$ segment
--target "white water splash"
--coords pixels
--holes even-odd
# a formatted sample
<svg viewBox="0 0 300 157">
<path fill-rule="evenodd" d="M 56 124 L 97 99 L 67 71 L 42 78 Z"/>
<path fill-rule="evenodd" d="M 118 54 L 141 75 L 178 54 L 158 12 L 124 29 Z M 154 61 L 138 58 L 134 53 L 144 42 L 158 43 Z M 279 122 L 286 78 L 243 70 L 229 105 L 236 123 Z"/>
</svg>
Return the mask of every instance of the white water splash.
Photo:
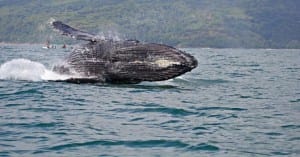
<svg viewBox="0 0 300 157">
<path fill-rule="evenodd" d="M 0 79 L 5 80 L 18 80 L 39 81 L 60 80 L 65 80 L 71 78 L 71 76 L 63 75 L 59 74 L 47 69 L 44 65 L 38 62 L 31 61 L 27 59 L 13 59 L 13 60 L 6 62 L 0 66 Z"/>
<path fill-rule="evenodd" d="M 109 40 L 120 41 L 124 40 L 120 37 L 120 33 L 116 32 L 118 31 L 112 31 L 110 30 L 106 32 L 99 32 L 96 36 L 97 39 L 104 40 Z"/>
</svg>

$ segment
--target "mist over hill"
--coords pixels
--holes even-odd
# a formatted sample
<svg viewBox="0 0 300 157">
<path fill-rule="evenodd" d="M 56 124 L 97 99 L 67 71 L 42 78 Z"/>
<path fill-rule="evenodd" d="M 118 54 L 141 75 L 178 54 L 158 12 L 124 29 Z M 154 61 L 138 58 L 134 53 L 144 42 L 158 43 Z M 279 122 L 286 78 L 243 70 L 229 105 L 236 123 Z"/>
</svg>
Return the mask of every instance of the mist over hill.
<svg viewBox="0 0 300 157">
<path fill-rule="evenodd" d="M 299 12 L 300 4 L 300 0 L 175 0 L 84 0 L 66 0 L 62 1 L 56 0 L 51 1 L 39 0 L 0 0 L 0 42 L 9 42 L 22 43 L 26 42 L 35 43 L 42 43 L 49 39 L 54 43 L 70 42 L 69 39 L 61 37 L 47 26 L 47 21 L 51 18 L 62 21 L 80 29 L 109 36 L 118 36 L 124 39 L 137 39 L 143 41 L 169 44 L 174 46 L 183 47 L 250 48 L 300 48 L 300 16 Z"/>
</svg>

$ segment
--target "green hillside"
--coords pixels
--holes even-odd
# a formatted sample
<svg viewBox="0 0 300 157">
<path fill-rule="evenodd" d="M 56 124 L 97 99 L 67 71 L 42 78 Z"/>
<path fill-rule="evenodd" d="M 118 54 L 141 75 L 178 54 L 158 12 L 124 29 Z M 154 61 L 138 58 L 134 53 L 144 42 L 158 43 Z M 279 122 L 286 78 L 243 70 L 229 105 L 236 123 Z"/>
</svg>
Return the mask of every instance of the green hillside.
<svg viewBox="0 0 300 157">
<path fill-rule="evenodd" d="M 226 47 L 261 48 L 300 48 L 300 16 L 299 12 L 300 4 L 300 0 L 188 0 L 83 0 L 54 0 L 50 1 L 42 0 L 0 0 L 0 42 L 21 42 L 42 43 L 48 38 L 58 43 L 71 41 L 69 39 L 61 37 L 47 26 L 47 21 L 51 18 L 63 21 L 77 28 L 101 34 L 112 35 L 117 35 L 123 38 L 139 39 L 140 41 L 163 43 L 181 47 L 213 47 L 222 48 Z"/>
</svg>

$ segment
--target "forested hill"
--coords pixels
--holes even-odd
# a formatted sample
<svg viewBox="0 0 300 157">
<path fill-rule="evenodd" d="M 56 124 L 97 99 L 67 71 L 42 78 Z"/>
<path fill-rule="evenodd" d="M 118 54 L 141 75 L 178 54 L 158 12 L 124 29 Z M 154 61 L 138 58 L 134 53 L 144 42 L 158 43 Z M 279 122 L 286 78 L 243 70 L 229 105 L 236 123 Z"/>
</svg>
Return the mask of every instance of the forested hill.
<svg viewBox="0 0 300 157">
<path fill-rule="evenodd" d="M 49 1 L 45 0 L 0 0 L 0 42 L 11 42 L 22 43 L 26 42 L 37 43 L 43 43 L 48 37 L 54 42 L 67 42 L 69 39 L 60 37 L 50 30 L 46 25 L 47 21 L 51 18 L 63 21 L 75 27 L 96 33 L 113 34 L 117 34 L 123 38 L 139 39 L 140 41 L 163 43 L 181 47 L 213 47 L 222 48 L 226 47 L 239 48 L 300 48 L 300 0 L 53 0 Z"/>
</svg>

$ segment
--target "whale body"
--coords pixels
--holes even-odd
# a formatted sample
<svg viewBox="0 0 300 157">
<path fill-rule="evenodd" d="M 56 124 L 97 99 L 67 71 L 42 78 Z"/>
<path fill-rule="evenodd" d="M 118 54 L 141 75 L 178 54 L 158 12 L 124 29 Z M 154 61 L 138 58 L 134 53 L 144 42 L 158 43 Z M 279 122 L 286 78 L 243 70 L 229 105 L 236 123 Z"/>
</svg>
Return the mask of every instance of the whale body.
<svg viewBox="0 0 300 157">
<path fill-rule="evenodd" d="M 138 83 L 144 81 L 161 81 L 173 78 L 188 72 L 197 67 L 197 60 L 192 55 L 170 46 L 161 44 L 151 43 L 143 43 L 136 40 L 124 40 L 118 41 L 111 39 L 100 39 L 95 35 L 79 30 L 67 25 L 60 21 L 53 21 L 51 24 L 55 30 L 57 30 L 62 34 L 78 40 L 84 40 L 89 42 L 75 49 L 66 57 L 64 64 L 54 66 L 53 71 L 63 74 L 80 74 L 81 77 L 75 78 L 75 77 L 68 80 L 69 82 L 84 83 L 88 82 L 91 83 L 99 82 L 118 83 Z"/>
</svg>

